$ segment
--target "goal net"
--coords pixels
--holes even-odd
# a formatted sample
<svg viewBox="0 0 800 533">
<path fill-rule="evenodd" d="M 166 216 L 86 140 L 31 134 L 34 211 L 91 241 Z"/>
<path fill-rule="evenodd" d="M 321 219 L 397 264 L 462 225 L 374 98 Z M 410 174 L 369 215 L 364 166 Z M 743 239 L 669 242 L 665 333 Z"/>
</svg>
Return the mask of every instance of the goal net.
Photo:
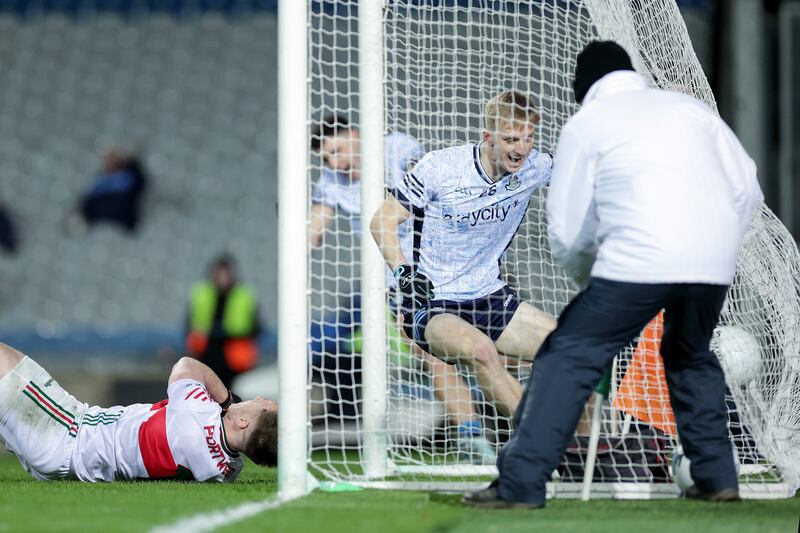
<svg viewBox="0 0 800 533">
<path fill-rule="evenodd" d="M 360 241 L 372 215 L 360 213 L 359 182 L 391 180 L 390 161 L 385 176 L 373 177 L 330 171 L 335 151 L 327 151 L 321 131 L 357 130 L 365 118 L 361 111 L 358 10 L 355 1 L 310 1 L 308 37 L 310 107 L 306 119 L 312 147 L 307 166 L 310 228 L 324 227 L 309 256 L 309 337 L 308 468 L 317 478 L 380 486 L 433 487 L 442 482 L 476 482 L 496 472 L 491 455 L 508 439 L 512 424 L 486 398 L 467 367 L 457 367 L 458 375 L 437 373 L 407 345 L 387 309 L 386 346 L 379 355 L 387 380 L 377 399 L 362 371 L 362 301 Z M 479 141 L 484 101 L 503 90 L 514 89 L 533 95 L 542 113 L 534 148 L 546 153 L 554 151 L 560 129 L 576 108 L 570 82 L 577 54 L 590 39 L 615 39 L 631 53 L 637 70 L 649 76 L 655 86 L 694 95 L 715 109 L 714 99 L 694 53 L 678 9 L 672 0 L 563 0 L 540 2 L 501 0 L 386 0 L 383 4 L 383 68 L 371 75 L 382 76 L 384 134 L 405 134 L 419 142 L 424 152 Z M 739 256 L 739 268 L 712 345 L 722 362 L 728 381 L 729 426 L 745 497 L 787 497 L 800 485 L 800 262 L 794 240 L 767 207 L 759 209 Z M 678 492 L 671 477 L 670 460 L 679 443 L 665 391 L 658 352 L 659 322 L 653 322 L 636 343 L 617 357 L 601 414 L 601 430 L 594 471 L 595 493 L 618 497 L 675 496 Z M 535 194 L 519 231 L 505 257 L 504 266 L 521 299 L 556 317 L 577 290 L 550 254 L 546 236 L 543 190 Z M 551 495 L 575 495 L 586 470 L 588 433 L 580 429 L 549 487 Z M 368 432 L 380 432 L 378 453 L 386 457 L 379 478 L 364 469 Z M 353 151 L 388 150 L 390 138 L 347 137 Z M 384 422 L 365 428 L 363 414 L 366 405 L 379 407 Z M 510 372 L 525 385 L 531 365 L 509 360 Z M 464 446 L 464 437 L 479 434 L 491 448 L 478 451 Z"/>
</svg>

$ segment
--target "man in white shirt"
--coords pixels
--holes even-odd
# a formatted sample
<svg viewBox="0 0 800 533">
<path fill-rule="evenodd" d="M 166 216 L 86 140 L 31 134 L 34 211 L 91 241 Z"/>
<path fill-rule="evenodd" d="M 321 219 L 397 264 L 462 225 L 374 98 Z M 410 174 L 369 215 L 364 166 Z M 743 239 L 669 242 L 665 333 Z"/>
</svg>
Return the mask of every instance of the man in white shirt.
<svg viewBox="0 0 800 533">
<path fill-rule="evenodd" d="M 13 348 L 0 343 L 0 443 L 17 456 L 23 468 L 35 478 L 42 480 L 70 479 L 88 482 L 142 479 L 164 479 L 227 482 L 234 481 L 243 467 L 242 453 L 258 464 L 275 466 L 277 457 L 277 403 L 262 399 L 240 402 L 208 367 L 195 359 L 184 357 L 175 364 L 168 381 L 167 398 L 155 404 L 139 404 L 102 408 L 82 403 L 67 392 L 37 363 Z"/>
<path fill-rule="evenodd" d="M 404 327 L 419 346 L 445 361 L 472 366 L 483 392 L 502 414 L 513 414 L 523 393 L 520 384 L 506 369 L 501 355 L 531 361 L 545 337 L 556 323 L 549 315 L 525 302 L 520 302 L 516 294 L 501 278 L 500 267 L 501 259 L 524 218 L 531 195 L 550 180 L 552 157 L 533 149 L 535 127 L 539 121 L 539 114 L 529 96 L 516 91 L 504 91 L 488 101 L 485 107 L 482 142 L 430 152 L 401 180 L 372 219 L 370 229 L 401 290 L 413 303 L 413 308 L 406 311 Z M 420 245 L 414 247 L 413 260 L 399 243 L 398 227 L 411 221 L 414 225 L 414 236 Z"/>
<path fill-rule="evenodd" d="M 311 148 L 319 152 L 324 164 L 321 175 L 312 188 L 312 204 L 310 212 L 309 245 L 312 250 L 321 247 L 325 230 L 331 225 L 336 211 L 347 216 L 354 234 L 359 235 L 361 231 L 360 135 L 358 129 L 351 126 L 345 117 L 332 115 L 324 118 L 311 140 Z M 431 379 L 434 396 L 443 402 L 449 418 L 456 427 L 460 461 L 467 462 L 492 464 L 497 460 L 494 448 L 483 434 L 482 425 L 473 405 L 471 393 L 454 366 L 439 360 L 407 341 L 399 326 L 395 325 L 394 313 L 400 317 L 400 303 L 392 295 L 389 301 L 394 310 L 390 333 L 395 335 L 400 345 L 409 347 Z M 388 188 L 393 189 L 403 177 L 426 154 L 422 145 L 410 136 L 400 133 L 391 133 L 384 137 L 385 181 Z M 400 245 L 410 255 L 414 245 L 413 228 L 410 221 L 399 228 Z M 340 389 L 348 387 L 347 366 L 338 361 L 329 361 L 335 365 L 336 379 Z M 387 286 L 393 293 L 397 285 L 391 272 L 387 270 Z M 343 398 L 351 402 L 353 398 Z"/>
<path fill-rule="evenodd" d="M 548 338 L 537 356 L 536 369 L 516 416 L 517 430 L 497 460 L 500 476 L 489 488 L 468 495 L 465 501 L 484 508 L 544 507 L 546 481 L 561 459 L 587 397 L 614 356 L 633 340 L 661 309 L 665 309 L 661 352 L 681 443 L 691 462 L 693 485 L 685 496 L 716 501 L 738 501 L 738 482 L 726 424 L 724 375 L 709 343 L 729 286 L 734 278 L 738 251 L 753 215 L 763 197 L 757 182 L 755 165 L 726 124 L 703 103 L 687 95 L 649 87 L 648 81 L 634 70 L 625 50 L 612 41 L 590 43 L 578 57 L 574 83 L 576 101 L 583 106 L 562 128 L 547 205 L 549 234 L 553 255 L 584 288 L 563 311 L 556 329 Z"/>
</svg>

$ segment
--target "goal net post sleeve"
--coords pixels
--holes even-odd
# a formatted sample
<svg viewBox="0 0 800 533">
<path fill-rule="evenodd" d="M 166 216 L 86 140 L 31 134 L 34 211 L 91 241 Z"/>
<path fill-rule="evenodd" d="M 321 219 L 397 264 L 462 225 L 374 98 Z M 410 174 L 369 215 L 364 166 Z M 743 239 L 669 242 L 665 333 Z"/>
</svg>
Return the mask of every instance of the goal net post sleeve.
<svg viewBox="0 0 800 533">
<path fill-rule="evenodd" d="M 307 384 L 308 292 L 307 211 L 308 203 L 307 184 L 298 174 L 297 170 L 308 161 L 307 45 L 306 28 L 308 16 L 308 3 L 295 0 L 281 0 L 279 6 L 278 49 L 279 110 L 278 165 L 278 233 L 278 333 L 279 399 L 278 489 L 280 497 L 286 500 L 305 495 L 309 489 L 307 476 L 308 446 Z"/>
<path fill-rule="evenodd" d="M 384 201 L 384 163 L 383 6 L 383 0 L 362 0 L 358 5 L 359 81 L 360 98 L 359 103 L 361 150 L 361 279 L 362 324 L 363 408 L 363 431 L 364 469 L 366 477 L 382 477 L 387 474 L 388 444 L 386 431 L 387 387 L 386 364 L 386 317 L 385 306 L 386 296 L 385 277 L 386 265 L 369 230 L 371 217 Z"/>
</svg>

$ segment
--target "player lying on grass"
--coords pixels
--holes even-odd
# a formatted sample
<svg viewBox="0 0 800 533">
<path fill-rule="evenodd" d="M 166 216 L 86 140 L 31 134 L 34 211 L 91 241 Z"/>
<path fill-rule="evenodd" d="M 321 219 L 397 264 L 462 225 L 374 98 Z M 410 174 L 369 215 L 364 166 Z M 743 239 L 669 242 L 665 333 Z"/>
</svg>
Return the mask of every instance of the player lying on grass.
<svg viewBox="0 0 800 533">
<path fill-rule="evenodd" d="M 196 360 L 184 357 L 175 364 L 168 381 L 167 399 L 155 404 L 137 404 L 104 408 L 86 405 L 68 393 L 37 363 L 13 348 L 0 343 L 0 440 L 19 460 L 24 469 L 37 479 L 46 480 L 69 479 L 91 482 L 139 479 L 170 479 L 223 482 L 235 480 L 243 466 L 242 453 L 258 464 L 275 466 L 277 455 L 277 403 L 262 399 L 236 403 L 237 399 L 207 366 Z"/>
<path fill-rule="evenodd" d="M 402 292 L 414 300 L 415 308 L 406 314 L 404 328 L 421 348 L 448 362 L 459 362 L 473 367 L 482 390 L 503 415 L 511 415 L 521 400 L 522 389 L 503 364 L 500 354 L 532 360 L 543 340 L 556 325 L 553 318 L 528 303 L 520 302 L 515 292 L 500 277 L 500 261 L 524 218 L 530 198 L 535 191 L 548 183 L 552 169 L 552 157 L 533 149 L 535 127 L 541 118 L 527 94 L 506 90 L 488 101 L 485 108 L 482 142 L 430 152 L 401 180 L 372 219 L 370 229 Z M 412 218 L 419 246 L 415 248 L 413 262 L 401 245 L 397 228 Z"/>
<path fill-rule="evenodd" d="M 325 118 L 312 138 L 312 148 L 319 151 L 325 166 L 319 181 L 314 184 L 309 232 L 310 247 L 314 249 L 321 246 L 323 233 L 330 225 L 337 210 L 349 215 L 353 233 L 360 234 L 361 185 L 360 180 L 360 141 L 359 130 L 351 126 L 345 118 L 333 115 Z M 494 464 L 496 457 L 492 444 L 483 436 L 480 419 L 474 408 L 470 391 L 459 375 L 455 366 L 448 364 L 419 349 L 412 341 L 407 343 L 432 380 L 434 395 L 444 404 L 449 418 L 458 428 L 459 460 Z M 423 146 L 410 136 L 399 133 L 391 133 L 384 138 L 385 165 L 385 182 L 390 189 L 395 187 L 403 177 L 425 153 Z M 408 255 L 413 246 L 413 236 L 411 224 L 406 222 L 398 227 L 400 244 Z M 391 273 L 387 272 L 387 286 L 394 293 L 397 285 Z M 399 311 L 396 298 L 390 297 L 390 306 Z M 398 320 L 402 321 L 402 315 L 398 313 Z M 400 328 L 393 324 L 389 327 Z"/>
</svg>

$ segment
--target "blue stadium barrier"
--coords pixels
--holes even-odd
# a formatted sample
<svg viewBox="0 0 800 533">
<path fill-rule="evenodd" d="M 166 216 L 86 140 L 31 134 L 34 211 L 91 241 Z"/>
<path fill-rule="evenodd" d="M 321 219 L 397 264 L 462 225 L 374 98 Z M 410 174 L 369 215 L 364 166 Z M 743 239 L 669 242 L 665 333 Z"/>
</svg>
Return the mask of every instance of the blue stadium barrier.
<svg viewBox="0 0 800 533">
<path fill-rule="evenodd" d="M 151 356 L 160 352 L 169 351 L 179 354 L 185 353 L 183 330 L 172 328 L 158 328 L 150 327 L 103 330 L 89 327 L 79 328 L 72 327 L 64 333 L 43 331 L 34 329 L 16 329 L 0 330 L 0 341 L 5 343 L 25 353 L 50 355 L 59 354 L 73 354 L 77 356 L 85 354 L 107 354 L 111 357 L 116 356 L 126 357 Z M 262 363 L 274 360 L 277 352 L 277 336 L 274 330 L 266 329 L 259 339 L 259 347 Z"/>
</svg>

